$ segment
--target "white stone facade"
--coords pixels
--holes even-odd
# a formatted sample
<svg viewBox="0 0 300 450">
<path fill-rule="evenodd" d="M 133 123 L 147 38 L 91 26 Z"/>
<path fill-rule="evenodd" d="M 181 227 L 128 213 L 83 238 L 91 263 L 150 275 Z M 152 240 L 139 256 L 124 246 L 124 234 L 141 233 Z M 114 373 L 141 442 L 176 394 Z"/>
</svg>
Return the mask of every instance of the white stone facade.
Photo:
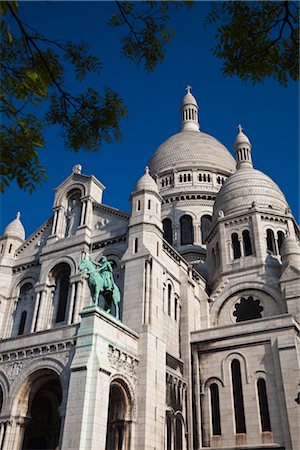
<svg viewBox="0 0 300 450">
<path fill-rule="evenodd" d="M 52 216 L 27 240 L 19 215 L 5 229 L 0 241 L 0 450 L 144 450 L 269 449 L 296 450 L 300 448 L 299 429 L 300 377 L 299 373 L 300 267 L 299 229 L 280 189 L 271 179 L 252 167 L 251 143 L 240 127 L 235 143 L 237 165 L 226 148 L 214 138 L 199 130 L 197 103 L 189 88 L 182 105 L 182 131 L 170 138 L 158 148 L 131 196 L 131 214 L 125 213 L 102 203 L 103 185 L 96 177 L 82 174 L 80 164 L 74 167 L 71 175 L 56 189 Z M 100 295 L 99 306 L 93 306 L 87 282 L 79 270 L 80 259 L 90 256 L 97 262 L 105 255 L 112 265 L 114 279 L 121 293 L 120 310 L 121 320 L 116 319 L 113 304 L 110 313 L 104 311 L 104 298 Z"/>
</svg>

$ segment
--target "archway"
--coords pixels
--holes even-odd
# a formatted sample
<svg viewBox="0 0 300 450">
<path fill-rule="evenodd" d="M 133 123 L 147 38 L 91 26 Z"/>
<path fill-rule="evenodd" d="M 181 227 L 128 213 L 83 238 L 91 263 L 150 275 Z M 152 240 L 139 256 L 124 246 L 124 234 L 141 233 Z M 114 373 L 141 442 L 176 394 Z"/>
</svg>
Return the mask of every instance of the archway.
<svg viewBox="0 0 300 450">
<path fill-rule="evenodd" d="M 32 383 L 29 395 L 28 408 L 27 416 L 29 419 L 26 425 L 22 446 L 22 450 L 59 450 L 59 444 L 61 421 L 59 409 L 62 399 L 62 389 L 58 376 L 51 371 L 40 371 L 39 375 Z"/>
<path fill-rule="evenodd" d="M 109 403 L 107 427 L 106 444 L 105 450 L 130 450 L 130 424 L 131 426 L 130 414 L 131 406 L 128 394 L 123 385 L 117 382 L 113 382 L 110 388 Z"/>
</svg>

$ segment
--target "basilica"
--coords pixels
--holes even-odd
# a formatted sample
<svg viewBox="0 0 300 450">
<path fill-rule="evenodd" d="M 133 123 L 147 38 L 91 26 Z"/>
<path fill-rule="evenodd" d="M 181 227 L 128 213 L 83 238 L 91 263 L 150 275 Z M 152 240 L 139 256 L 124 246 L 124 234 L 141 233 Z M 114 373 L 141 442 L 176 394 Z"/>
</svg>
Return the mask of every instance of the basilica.
<svg viewBox="0 0 300 450">
<path fill-rule="evenodd" d="M 94 175 L 85 174 L 80 164 L 74 166 L 69 176 L 56 188 L 53 203 L 53 214 L 27 239 L 20 215 L 7 225 L 0 240 L 0 450 L 196 450 L 205 449 L 298 450 L 300 446 L 299 428 L 300 392 L 299 358 L 300 304 L 300 231 L 283 193 L 274 181 L 253 166 L 256 150 L 240 125 L 234 143 L 235 157 L 214 137 L 200 130 L 197 101 L 188 87 L 181 106 L 181 131 L 167 139 L 154 153 L 130 196 L 131 212 L 127 213 L 103 203 L 102 198 L 105 187 Z"/>
</svg>

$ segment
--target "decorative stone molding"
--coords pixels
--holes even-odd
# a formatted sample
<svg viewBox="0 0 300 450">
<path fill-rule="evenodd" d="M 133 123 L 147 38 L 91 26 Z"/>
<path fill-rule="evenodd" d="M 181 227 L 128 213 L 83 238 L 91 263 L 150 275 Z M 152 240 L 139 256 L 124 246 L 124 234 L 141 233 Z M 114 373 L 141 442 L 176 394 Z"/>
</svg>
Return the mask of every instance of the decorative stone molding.
<svg viewBox="0 0 300 450">
<path fill-rule="evenodd" d="M 114 245 L 120 242 L 126 242 L 126 235 L 122 235 L 111 239 L 104 239 L 103 241 L 99 241 L 94 243 L 92 243 L 92 247 L 93 251 L 106 247 L 112 245 Z"/>
<path fill-rule="evenodd" d="M 217 289 L 213 294 L 210 299 L 211 302 L 214 302 L 218 296 L 222 293 L 227 286 L 230 280 L 226 279 L 219 285 Z"/>
<path fill-rule="evenodd" d="M 21 350 L 6 352 L 0 354 L 0 363 L 13 363 L 8 366 L 13 368 L 10 371 L 12 375 L 17 371 L 18 371 L 17 367 L 22 367 L 20 360 L 21 361 L 31 358 L 52 354 L 56 353 L 55 354 L 56 359 L 60 354 L 59 359 L 66 361 L 70 350 L 75 344 L 75 340 L 70 340 L 61 342 L 54 343 L 31 347 L 21 349 Z M 7 368 L 5 373 L 8 374 Z"/>
<path fill-rule="evenodd" d="M 120 371 L 120 372 L 124 372 L 132 377 L 137 378 L 137 373 L 138 359 L 134 356 L 124 352 L 116 347 L 109 345 L 108 354 L 108 358 L 110 363 L 112 367 Z"/>
<path fill-rule="evenodd" d="M 17 273 L 28 269 L 34 267 L 38 266 L 41 264 L 37 261 L 35 261 L 25 264 L 23 264 L 19 266 L 13 268 L 13 273 Z"/>
<path fill-rule="evenodd" d="M 6 375 L 9 381 L 13 382 L 15 378 L 20 374 L 24 367 L 24 363 L 21 361 L 19 362 L 15 362 L 8 364 L 8 366 L 6 368 Z"/>
<path fill-rule="evenodd" d="M 106 205 L 101 204 L 93 203 L 93 210 L 103 211 L 104 212 L 117 217 L 128 220 L 130 218 L 130 214 L 127 213 L 117 209 L 110 207 Z"/>
</svg>

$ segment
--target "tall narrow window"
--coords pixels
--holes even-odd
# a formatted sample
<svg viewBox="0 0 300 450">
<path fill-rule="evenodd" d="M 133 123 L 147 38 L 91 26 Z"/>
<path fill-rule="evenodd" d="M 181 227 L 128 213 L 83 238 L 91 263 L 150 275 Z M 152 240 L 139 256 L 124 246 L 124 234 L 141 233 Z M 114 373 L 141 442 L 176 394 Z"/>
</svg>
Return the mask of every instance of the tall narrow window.
<svg viewBox="0 0 300 450">
<path fill-rule="evenodd" d="M 210 392 L 211 410 L 212 435 L 221 435 L 221 423 L 220 412 L 219 391 L 218 384 L 214 383 L 210 385 Z"/>
<path fill-rule="evenodd" d="M 201 218 L 201 241 L 203 245 L 209 233 L 211 225 L 212 219 L 210 215 L 203 215 Z"/>
<path fill-rule="evenodd" d="M 277 240 L 279 253 L 281 256 L 281 247 L 283 243 L 284 239 L 284 233 L 282 231 L 278 231 L 277 236 Z"/>
<path fill-rule="evenodd" d="M 21 317 L 18 331 L 18 335 L 20 335 L 24 334 L 25 327 L 27 315 L 27 312 L 25 311 L 23 311 L 21 315 Z"/>
<path fill-rule="evenodd" d="M 58 307 L 57 312 L 56 319 L 56 323 L 61 322 L 63 322 L 65 319 L 67 304 L 68 297 L 69 283 L 69 276 L 70 275 L 66 274 L 62 276 L 60 280 L 57 280 L 59 293 Z"/>
<path fill-rule="evenodd" d="M 261 429 L 263 432 L 266 431 L 271 431 L 271 426 L 269 412 L 268 402 L 267 398 L 266 385 L 265 381 L 263 378 L 259 378 L 257 382 L 257 386 L 259 405 L 260 415 Z"/>
<path fill-rule="evenodd" d="M 178 299 L 179 298 L 175 297 L 174 306 L 174 317 L 177 322 L 178 315 L 177 311 L 178 307 Z"/>
<path fill-rule="evenodd" d="M 241 251 L 239 238 L 237 233 L 233 233 L 231 236 L 232 245 L 233 251 L 233 255 L 234 259 L 237 259 L 241 257 Z"/>
<path fill-rule="evenodd" d="M 216 269 L 217 265 L 217 263 L 215 250 L 213 247 L 212 251 L 212 255 L 213 269 Z"/>
<path fill-rule="evenodd" d="M 232 384 L 234 405 L 235 423 L 236 429 L 236 433 L 246 433 L 246 428 L 244 408 L 244 404 L 243 395 L 241 374 L 240 363 L 236 358 L 232 362 L 231 366 Z"/>
<path fill-rule="evenodd" d="M 137 200 L 136 208 L 138 212 L 139 211 L 141 207 L 141 203 L 140 200 Z"/>
<path fill-rule="evenodd" d="M 217 241 L 216 246 L 216 267 L 219 267 L 220 263 L 220 254 L 219 245 Z"/>
<path fill-rule="evenodd" d="M 137 253 L 138 251 L 138 238 L 136 238 L 134 239 L 133 248 L 133 253 Z"/>
<path fill-rule="evenodd" d="M 275 243 L 274 234 L 272 230 L 271 229 L 267 229 L 267 234 L 266 238 L 267 244 L 267 250 L 268 250 L 273 254 L 275 255 L 276 254 L 276 250 Z"/>
<path fill-rule="evenodd" d="M 148 199 L 148 209 L 151 209 L 151 201 L 152 200 Z"/>
<path fill-rule="evenodd" d="M 164 239 L 172 245 L 173 241 L 172 230 L 172 223 L 171 219 L 167 218 L 166 217 L 163 221 L 163 228 L 164 232 L 163 235 Z"/>
<path fill-rule="evenodd" d="M 244 230 L 242 233 L 243 240 L 244 254 L 246 256 L 252 255 L 252 247 L 251 243 L 250 234 L 248 230 Z"/>
<path fill-rule="evenodd" d="M 166 419 L 167 437 L 167 445 L 166 450 L 171 450 L 172 442 L 172 423 L 170 415 L 167 413 Z"/>
<path fill-rule="evenodd" d="M 170 284 L 168 284 L 168 315 L 171 316 L 171 300 L 172 288 Z"/>
<path fill-rule="evenodd" d="M 194 240 L 193 231 L 192 217 L 188 215 L 185 215 L 180 218 L 181 236 L 181 245 L 192 244 Z"/>
</svg>

